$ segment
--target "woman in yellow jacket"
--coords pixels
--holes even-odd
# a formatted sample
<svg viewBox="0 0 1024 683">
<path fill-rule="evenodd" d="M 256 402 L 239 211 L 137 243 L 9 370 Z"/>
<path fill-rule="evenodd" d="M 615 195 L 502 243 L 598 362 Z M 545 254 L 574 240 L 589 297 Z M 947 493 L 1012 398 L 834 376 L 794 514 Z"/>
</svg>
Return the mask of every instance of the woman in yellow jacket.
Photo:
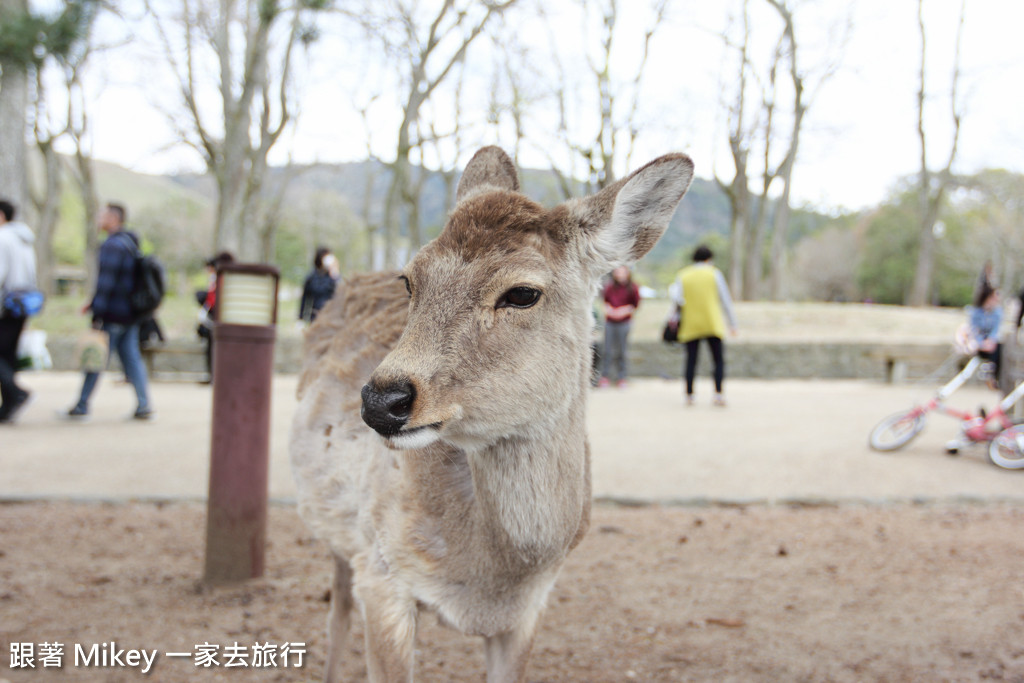
<svg viewBox="0 0 1024 683">
<path fill-rule="evenodd" d="M 694 405 L 694 391 L 693 387 L 698 355 L 699 342 L 706 339 L 714 359 L 715 405 L 724 406 L 725 402 L 722 392 L 725 369 L 723 342 L 727 322 L 730 333 L 735 337 L 737 325 L 733 304 L 724 275 L 710 263 L 714 255 L 707 246 L 702 245 L 697 247 L 693 255 L 693 264 L 682 269 L 677 275 L 672 292 L 673 298 L 682 311 L 679 338 L 686 348 L 685 380 L 687 405 Z"/>
</svg>

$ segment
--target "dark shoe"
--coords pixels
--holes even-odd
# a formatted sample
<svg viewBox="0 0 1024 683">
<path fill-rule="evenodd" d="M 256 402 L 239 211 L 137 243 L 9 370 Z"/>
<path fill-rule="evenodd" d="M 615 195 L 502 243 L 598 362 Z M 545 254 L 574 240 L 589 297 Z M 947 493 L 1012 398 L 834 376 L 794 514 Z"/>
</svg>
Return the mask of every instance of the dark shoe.
<svg viewBox="0 0 1024 683">
<path fill-rule="evenodd" d="M 133 419 L 138 420 L 149 420 L 153 418 L 155 414 L 151 408 L 147 408 L 143 409 L 137 409 L 133 416 Z"/>
<path fill-rule="evenodd" d="M 9 423 L 14 421 L 18 412 L 26 406 L 29 401 L 31 396 L 30 392 L 23 391 L 18 398 L 10 402 L 9 406 L 4 406 L 4 410 L 0 414 L 0 422 L 5 423 Z"/>
<path fill-rule="evenodd" d="M 88 416 L 88 411 L 85 409 L 78 406 L 75 406 L 64 414 L 65 417 L 72 419 L 79 420 L 85 420 Z"/>
</svg>

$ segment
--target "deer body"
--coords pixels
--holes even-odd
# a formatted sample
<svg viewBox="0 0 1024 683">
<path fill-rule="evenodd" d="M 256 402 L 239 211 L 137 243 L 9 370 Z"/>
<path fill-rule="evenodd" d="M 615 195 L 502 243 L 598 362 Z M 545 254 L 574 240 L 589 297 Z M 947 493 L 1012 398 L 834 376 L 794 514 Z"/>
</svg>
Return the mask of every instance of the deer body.
<svg viewBox="0 0 1024 683">
<path fill-rule="evenodd" d="M 356 277 L 344 284 L 309 332 L 290 450 L 302 515 L 316 535 L 327 541 L 337 560 L 330 621 L 331 651 L 326 680 L 336 680 L 351 607 L 357 601 L 364 616 L 368 671 L 372 681 L 407 681 L 412 679 L 416 617 L 421 608 L 433 611 L 452 628 L 485 638 L 489 681 L 519 681 L 523 677 L 539 615 L 565 556 L 581 539 L 589 523 L 590 475 L 584 413 L 590 373 L 590 304 L 598 277 L 612 266 L 640 258 L 658 239 L 692 178 L 692 163 L 683 155 L 666 156 L 595 196 L 547 210 L 520 195 L 513 165 L 498 148 L 484 148 L 468 165 L 458 189 L 458 204 L 441 235 L 420 251 L 404 272 Z"/>
</svg>

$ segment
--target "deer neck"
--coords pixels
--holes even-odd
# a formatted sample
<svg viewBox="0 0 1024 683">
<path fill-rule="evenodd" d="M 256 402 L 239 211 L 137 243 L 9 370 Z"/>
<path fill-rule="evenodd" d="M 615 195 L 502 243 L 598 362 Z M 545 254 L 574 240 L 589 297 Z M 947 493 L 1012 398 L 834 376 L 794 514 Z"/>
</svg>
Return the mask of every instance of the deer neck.
<svg viewBox="0 0 1024 683">
<path fill-rule="evenodd" d="M 571 403 L 568 414 L 555 426 L 538 428 L 535 433 L 505 438 L 487 448 L 468 454 L 468 462 L 472 474 L 478 530 L 487 536 L 494 551 L 509 554 L 509 560 L 528 565 L 537 565 L 563 556 L 579 529 L 584 509 L 590 498 L 585 427 L 585 391 L 579 398 Z"/>
</svg>

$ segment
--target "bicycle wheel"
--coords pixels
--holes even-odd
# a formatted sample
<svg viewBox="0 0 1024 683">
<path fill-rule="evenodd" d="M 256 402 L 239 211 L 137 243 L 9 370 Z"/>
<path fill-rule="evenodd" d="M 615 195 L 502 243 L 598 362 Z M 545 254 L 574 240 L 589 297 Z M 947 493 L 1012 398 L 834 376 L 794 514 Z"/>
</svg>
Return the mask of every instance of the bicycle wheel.
<svg viewBox="0 0 1024 683">
<path fill-rule="evenodd" d="M 921 432 L 925 425 L 925 414 L 914 410 L 897 413 L 882 420 L 872 431 L 869 438 L 869 444 L 875 451 L 892 451 L 900 448 L 908 443 Z"/>
<path fill-rule="evenodd" d="M 1008 469 L 1024 469 L 1024 425 L 1016 425 L 1000 432 L 990 444 L 989 451 L 990 460 L 998 466 Z"/>
</svg>

